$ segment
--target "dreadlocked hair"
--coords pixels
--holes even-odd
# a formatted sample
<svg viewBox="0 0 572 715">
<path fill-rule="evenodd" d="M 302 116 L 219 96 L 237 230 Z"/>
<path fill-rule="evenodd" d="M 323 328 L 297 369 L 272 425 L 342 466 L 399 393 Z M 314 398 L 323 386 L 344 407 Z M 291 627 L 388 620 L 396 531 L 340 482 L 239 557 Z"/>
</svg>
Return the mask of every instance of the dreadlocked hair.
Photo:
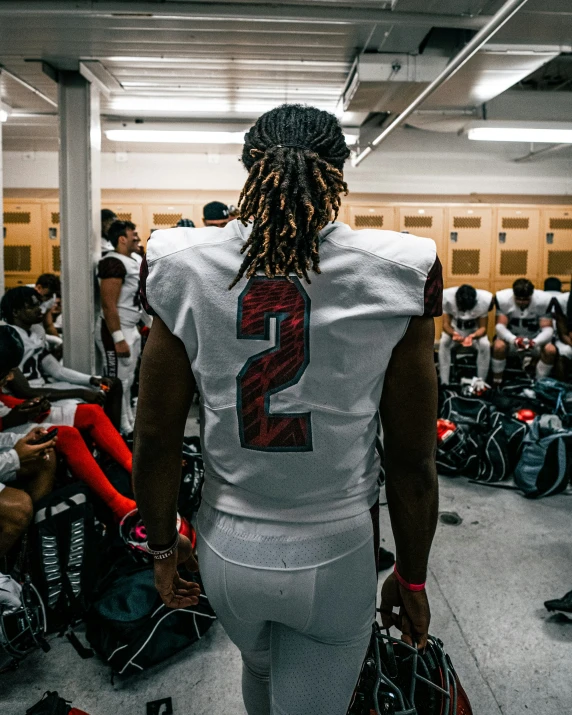
<svg viewBox="0 0 572 715">
<path fill-rule="evenodd" d="M 261 269 L 267 277 L 286 276 L 293 272 L 310 283 L 308 271 L 319 273 L 319 232 L 329 222 L 337 218 L 341 202 L 341 194 L 347 194 L 348 190 L 342 172 L 344 163 L 350 153 L 345 141 L 341 126 L 334 115 L 314 108 L 297 105 L 284 105 L 263 114 L 245 136 L 242 161 L 250 173 L 239 198 L 239 219 L 245 226 L 249 220 L 253 221 L 252 232 L 240 252 L 246 254 L 237 275 L 229 287 L 233 288 L 245 274 L 248 279 Z"/>
</svg>

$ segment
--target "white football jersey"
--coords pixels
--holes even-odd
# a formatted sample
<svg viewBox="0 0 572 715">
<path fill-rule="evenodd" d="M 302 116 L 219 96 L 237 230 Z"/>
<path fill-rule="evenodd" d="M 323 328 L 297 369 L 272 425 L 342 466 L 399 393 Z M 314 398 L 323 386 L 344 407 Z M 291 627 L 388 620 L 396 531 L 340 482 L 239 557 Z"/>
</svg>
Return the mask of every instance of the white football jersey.
<svg viewBox="0 0 572 715">
<path fill-rule="evenodd" d="M 46 382 L 40 370 L 40 365 L 42 360 L 47 354 L 47 347 L 45 337 L 38 332 L 32 330 L 30 334 L 22 328 L 12 325 L 12 329 L 17 332 L 21 339 L 24 347 L 24 354 L 21 362 L 19 368 L 32 387 L 40 387 L 44 386 Z"/>
<path fill-rule="evenodd" d="M 375 448 L 379 407 L 385 373 L 393 350 L 406 331 L 411 316 L 441 315 L 442 272 L 433 240 L 388 231 L 370 230 L 355 231 L 340 222 L 330 224 L 320 233 L 320 275 L 311 274 L 311 285 L 294 277 L 267 278 L 260 274 L 228 290 L 244 258 L 240 251 L 252 230 L 235 220 L 223 228 L 178 228 L 154 231 L 147 247 L 146 285 L 142 285 L 146 305 L 184 342 L 201 397 L 201 426 L 205 465 L 204 501 L 221 512 L 280 522 L 323 522 L 358 515 L 371 507 L 378 498 L 379 458 Z"/>
<path fill-rule="evenodd" d="M 465 337 L 475 331 L 478 327 L 478 322 L 479 318 L 486 317 L 490 309 L 493 299 L 493 295 L 488 291 L 476 288 L 477 300 L 475 307 L 468 311 L 460 311 L 456 303 L 455 297 L 458 287 L 447 288 L 443 292 L 443 312 L 451 316 L 451 325 L 454 330 Z"/>
<path fill-rule="evenodd" d="M 508 288 L 496 292 L 495 300 L 497 307 L 497 313 L 507 316 L 509 320 L 508 328 L 515 336 L 520 337 L 533 338 L 540 331 L 539 322 L 540 318 L 550 318 L 549 311 L 551 297 L 543 291 L 535 289 L 532 295 L 530 305 L 523 310 L 516 305 L 512 288 Z"/>
<path fill-rule="evenodd" d="M 141 310 L 139 293 L 140 273 L 140 260 L 113 251 L 108 253 L 100 261 L 98 265 L 98 278 L 102 279 L 109 278 L 121 278 L 122 286 L 117 305 L 117 310 L 122 328 L 131 328 L 137 325 L 141 317 Z"/>
</svg>

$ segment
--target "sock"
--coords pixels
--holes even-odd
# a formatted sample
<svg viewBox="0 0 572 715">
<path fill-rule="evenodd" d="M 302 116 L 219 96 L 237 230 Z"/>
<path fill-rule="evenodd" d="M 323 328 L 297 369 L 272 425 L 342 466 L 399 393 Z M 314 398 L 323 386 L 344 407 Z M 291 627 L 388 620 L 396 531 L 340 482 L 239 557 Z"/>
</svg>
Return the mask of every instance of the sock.
<svg viewBox="0 0 572 715">
<path fill-rule="evenodd" d="M 132 473 L 132 454 L 119 433 L 113 425 L 101 407 L 96 405 L 80 404 L 76 410 L 74 425 L 77 429 L 88 432 L 98 448 L 104 451 L 130 474 Z"/>
<path fill-rule="evenodd" d="M 547 364 L 540 359 L 536 366 L 536 378 L 539 379 L 549 376 L 550 373 L 554 365 Z"/>
<path fill-rule="evenodd" d="M 499 360 L 493 357 L 491 360 L 491 366 L 493 374 L 494 381 L 498 383 L 502 382 L 502 378 L 506 365 L 506 359 Z"/>
<path fill-rule="evenodd" d="M 58 426 L 58 439 L 56 445 L 56 451 L 65 457 L 69 468 L 73 476 L 86 484 L 111 509 L 118 521 L 128 512 L 136 508 L 136 504 L 133 500 L 123 496 L 112 486 L 88 449 L 79 431 L 75 427 Z"/>
</svg>

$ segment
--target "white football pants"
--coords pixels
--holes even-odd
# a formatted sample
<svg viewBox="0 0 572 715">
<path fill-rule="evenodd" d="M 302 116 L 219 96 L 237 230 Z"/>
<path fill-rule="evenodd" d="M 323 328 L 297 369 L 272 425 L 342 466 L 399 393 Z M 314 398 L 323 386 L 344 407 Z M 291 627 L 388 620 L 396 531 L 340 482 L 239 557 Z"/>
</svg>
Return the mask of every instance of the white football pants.
<svg viewBox="0 0 572 715">
<path fill-rule="evenodd" d="M 228 636 L 241 651 L 243 663 L 242 685 L 244 702 L 248 715 L 346 715 L 369 644 L 375 612 L 377 581 L 374 555 L 373 538 L 350 553 L 320 566 L 297 569 L 272 569 L 241 565 L 225 559 L 211 548 L 201 534 L 199 518 L 198 555 L 205 591 Z"/>
<path fill-rule="evenodd" d="M 560 355 L 572 361 L 572 347 L 564 343 L 559 340 L 557 340 L 555 344 L 559 354 Z"/>
<path fill-rule="evenodd" d="M 444 384 L 449 384 L 451 364 L 451 354 L 452 350 L 457 348 L 459 344 L 454 342 L 451 336 L 443 332 L 440 339 L 439 348 L 439 369 L 441 382 Z M 487 376 L 490 362 L 491 346 L 487 335 L 473 340 L 473 346 L 477 351 L 477 373 L 479 377 L 485 380 Z"/>
</svg>

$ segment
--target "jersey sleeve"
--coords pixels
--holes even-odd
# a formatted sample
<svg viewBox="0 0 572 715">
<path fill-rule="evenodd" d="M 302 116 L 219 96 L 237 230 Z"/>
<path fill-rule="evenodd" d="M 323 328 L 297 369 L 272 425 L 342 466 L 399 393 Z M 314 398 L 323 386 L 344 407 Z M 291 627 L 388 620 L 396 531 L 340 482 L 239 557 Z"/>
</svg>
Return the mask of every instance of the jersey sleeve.
<svg viewBox="0 0 572 715">
<path fill-rule="evenodd" d="M 423 315 L 426 317 L 438 317 L 442 315 L 443 311 L 443 288 L 442 265 L 437 255 L 435 261 L 427 276 L 424 293 L 424 311 Z"/>
<path fill-rule="evenodd" d="M 98 265 L 98 278 L 102 279 L 111 278 L 118 278 L 124 280 L 127 272 L 125 266 L 120 260 L 112 256 L 106 257 L 101 260 Z"/>
</svg>

